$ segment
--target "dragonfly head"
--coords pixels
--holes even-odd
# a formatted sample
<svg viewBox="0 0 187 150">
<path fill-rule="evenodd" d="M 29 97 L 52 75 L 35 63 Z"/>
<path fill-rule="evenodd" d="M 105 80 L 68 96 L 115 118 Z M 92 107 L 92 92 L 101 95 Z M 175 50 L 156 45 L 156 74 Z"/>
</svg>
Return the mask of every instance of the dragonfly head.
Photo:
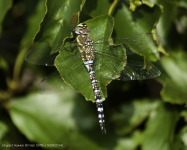
<svg viewBox="0 0 187 150">
<path fill-rule="evenodd" d="M 90 32 L 90 30 L 88 26 L 84 23 L 80 23 L 80 25 L 79 23 L 75 29 L 75 33 L 79 35 L 89 34 Z"/>
</svg>

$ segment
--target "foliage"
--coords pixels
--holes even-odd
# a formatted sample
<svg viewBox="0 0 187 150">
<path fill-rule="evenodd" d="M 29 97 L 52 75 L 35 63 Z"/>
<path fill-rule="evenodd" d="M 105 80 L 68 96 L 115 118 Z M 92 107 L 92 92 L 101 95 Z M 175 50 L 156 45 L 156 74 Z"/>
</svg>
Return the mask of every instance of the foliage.
<svg viewBox="0 0 187 150">
<path fill-rule="evenodd" d="M 0 142 L 3 149 L 7 149 L 2 144 L 22 143 L 29 144 L 33 143 L 42 144 L 61 144 L 56 149 L 94 149 L 134 150 L 138 149 L 147 150 L 185 150 L 187 146 L 186 137 L 186 133 L 187 111 L 185 106 L 187 94 L 187 72 L 186 64 L 187 56 L 186 52 L 187 48 L 186 44 L 187 26 L 187 2 L 184 0 L 179 1 L 175 0 L 170 1 L 166 0 L 119 0 L 98 0 L 94 1 L 90 0 L 38 0 L 31 1 L 27 0 L 18 0 L 13 3 L 10 1 L 0 2 L 1 13 L 0 18 L 0 32 L 1 36 L 0 43 L 0 107 Z M 130 81 L 126 82 L 120 81 L 102 80 L 102 76 L 116 75 L 122 69 L 124 64 L 114 64 L 112 60 L 110 64 L 105 64 L 106 58 L 102 57 L 96 61 L 96 76 L 101 87 L 102 95 L 106 100 L 104 104 L 107 133 L 106 135 L 101 135 L 98 123 L 96 108 L 94 104 L 86 101 L 84 99 L 94 101 L 92 89 L 86 69 L 78 74 L 76 69 L 82 64 L 79 54 L 73 51 L 71 59 L 64 50 L 56 54 L 63 46 L 73 40 L 74 35 L 69 31 L 74 29 L 78 22 L 85 22 L 91 30 L 91 35 L 94 40 L 111 37 L 123 37 L 152 32 L 159 36 L 153 38 L 158 43 L 158 48 L 150 44 L 147 47 L 151 48 L 151 52 L 142 54 L 147 62 L 153 63 L 161 72 L 161 76 L 154 79 L 139 81 Z M 65 87 L 63 92 L 59 92 L 50 94 L 38 94 L 37 87 L 43 77 L 57 69 L 65 82 L 56 80 L 55 84 L 61 85 L 67 83 L 74 88 Z M 43 55 L 51 54 L 55 60 L 51 59 L 51 64 L 57 67 L 45 67 L 29 64 L 24 61 L 24 57 L 27 52 L 33 48 L 43 48 L 45 47 L 50 48 Z M 140 56 L 127 55 L 127 59 L 134 58 L 132 59 L 143 60 Z M 54 149 L 48 146 L 43 149 Z M 57 71 L 56 79 L 60 77 Z M 146 39 L 147 43 L 146 44 L 150 43 L 149 39 Z M 140 44 L 140 49 L 145 47 Z M 64 72 L 65 67 L 69 72 Z M 59 47 L 53 49 L 50 47 Z M 79 82 L 84 84 L 80 86 Z M 34 40 L 35 44 L 31 45 Z M 111 68 L 116 70 L 111 71 Z"/>
</svg>

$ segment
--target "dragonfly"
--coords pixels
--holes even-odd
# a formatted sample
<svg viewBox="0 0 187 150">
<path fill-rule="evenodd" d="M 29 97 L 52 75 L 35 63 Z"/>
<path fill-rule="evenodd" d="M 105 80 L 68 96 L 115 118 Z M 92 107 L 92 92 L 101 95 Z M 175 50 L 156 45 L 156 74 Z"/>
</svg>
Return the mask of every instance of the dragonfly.
<svg viewBox="0 0 187 150">
<path fill-rule="evenodd" d="M 134 60 L 127 59 L 126 55 L 137 54 L 144 54 L 153 53 L 150 49 L 149 39 L 152 35 L 152 33 L 146 33 L 128 37 L 116 38 L 105 38 L 94 41 L 90 35 L 90 30 L 88 26 L 84 23 L 80 23 L 75 27 L 74 33 L 78 35 L 75 40 L 71 43 L 67 44 L 62 47 L 54 48 L 37 48 L 30 51 L 25 55 L 25 60 L 31 63 L 39 65 L 52 66 L 56 66 L 58 70 L 47 77 L 42 80 L 39 86 L 39 92 L 42 93 L 54 90 L 54 91 L 59 90 L 63 91 L 64 90 L 69 89 L 69 86 L 63 82 L 63 80 L 70 85 L 73 85 L 75 90 L 77 86 L 77 90 L 81 88 L 88 88 L 83 85 L 88 79 L 92 87 L 97 109 L 100 128 L 102 133 L 106 134 L 103 103 L 103 98 L 100 86 L 102 81 L 107 80 L 107 81 L 116 80 L 128 81 L 129 80 L 141 80 L 153 78 L 160 76 L 161 72 L 153 65 L 149 63 L 142 62 Z M 59 53 L 67 56 L 62 60 L 55 63 L 58 58 Z M 83 76 L 84 80 L 78 81 L 81 79 L 76 76 L 81 73 L 84 72 Z M 58 53 L 51 53 L 52 50 L 58 50 Z M 68 69 L 72 67 L 74 72 L 68 71 Z M 76 82 L 70 80 L 76 77 Z M 115 69 L 119 66 L 123 66 L 119 69 Z M 111 63 L 115 64 L 114 66 L 110 65 Z"/>
</svg>

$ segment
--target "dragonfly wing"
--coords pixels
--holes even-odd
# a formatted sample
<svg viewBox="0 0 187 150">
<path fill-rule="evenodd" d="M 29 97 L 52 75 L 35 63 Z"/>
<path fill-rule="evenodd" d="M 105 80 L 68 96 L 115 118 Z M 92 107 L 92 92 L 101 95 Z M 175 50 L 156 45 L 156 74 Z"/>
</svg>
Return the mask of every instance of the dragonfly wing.
<svg viewBox="0 0 187 150">
<path fill-rule="evenodd" d="M 101 92 L 106 93 L 106 85 L 108 85 L 114 78 L 119 77 L 119 74 L 121 70 L 123 70 L 126 64 L 126 56 L 125 51 L 123 47 L 124 46 L 119 45 L 114 47 L 116 48 L 114 49 L 109 49 L 112 47 L 108 47 L 108 52 L 107 54 L 101 51 L 95 51 L 95 56 L 93 68 L 94 68 L 96 79 L 98 80 L 98 84 L 100 88 L 100 92 L 102 89 L 103 91 Z"/>
<path fill-rule="evenodd" d="M 39 93 L 43 94 L 48 93 L 53 93 L 62 91 L 71 89 L 71 87 L 69 85 L 65 84 L 65 83 L 61 77 L 59 72 L 57 71 L 54 72 L 42 80 L 38 87 L 38 89 Z"/>
<path fill-rule="evenodd" d="M 115 38 L 109 37 L 111 38 L 102 39 L 94 41 L 94 47 L 101 47 L 96 49 L 100 50 L 101 49 L 106 51 L 106 54 L 108 49 L 107 47 L 114 45 L 119 45 L 119 44 L 123 45 L 126 49 L 126 53 L 127 55 L 138 54 L 146 55 L 151 54 L 158 55 L 157 46 L 156 42 L 153 40 L 153 36 L 158 36 L 157 34 L 149 33 L 143 33 L 145 34 L 140 34 L 132 36 L 119 38 Z"/>
<path fill-rule="evenodd" d="M 63 47 L 59 47 L 51 48 L 45 44 L 36 44 L 33 46 L 43 47 L 41 48 L 37 48 L 30 51 L 25 55 L 25 60 L 31 63 L 39 65 L 50 66 L 54 66 L 54 63 L 55 59 L 59 53 L 57 53 L 60 51 L 64 50 L 70 52 L 77 48 L 76 45 L 76 43 L 71 43 L 73 44 L 67 44 Z M 53 51 L 55 51 L 53 50 L 58 51 L 58 52 L 54 53 L 50 53 Z"/>
<path fill-rule="evenodd" d="M 85 75 L 80 77 L 84 79 L 81 79 L 80 81 L 78 74 L 86 70 L 85 66 L 83 64 L 82 67 L 78 67 L 73 71 L 75 72 L 69 72 L 69 71 L 68 67 L 63 67 L 59 69 L 62 74 L 60 75 L 61 74 L 57 71 L 54 72 L 42 80 L 38 87 L 38 89 L 39 93 L 43 94 L 48 93 L 54 93 L 62 91 L 71 89 L 75 89 L 77 92 L 79 88 L 80 89 L 84 89 L 85 91 L 89 87 L 84 85 L 88 83 L 92 84 L 91 83 L 89 79 L 89 75 L 88 73 L 84 74 Z M 66 82 L 65 84 L 64 80 L 61 78 L 64 78 Z M 76 80 L 77 80 L 77 82 L 73 82 Z M 69 84 L 66 84 L 67 83 Z"/>
<path fill-rule="evenodd" d="M 52 66 L 54 66 L 54 61 L 56 57 L 59 54 L 57 53 L 50 54 L 51 50 L 51 48 L 37 48 L 39 49 L 34 49 L 28 52 L 25 56 L 25 60 L 31 63 L 39 65 Z"/>
<path fill-rule="evenodd" d="M 59 57 L 58 55 L 55 61 L 55 63 L 56 68 L 57 68 L 65 82 L 72 86 L 75 90 L 84 95 L 86 94 L 89 95 L 94 98 L 94 95 L 90 80 L 88 71 L 83 62 L 82 59 L 81 55 L 79 51 L 76 46 L 76 49 L 72 51 L 74 52 L 61 51 Z M 68 68 L 65 68 L 66 67 Z"/>
<path fill-rule="evenodd" d="M 132 80 L 142 80 L 147 79 L 154 78 L 161 75 L 161 74 L 160 70 L 153 65 L 149 63 L 140 62 L 140 61 L 131 60 L 127 60 L 127 65 L 126 65 L 124 70 L 121 71 L 120 76 L 119 78 L 115 79 L 116 80 L 121 80 L 125 81 Z"/>
<path fill-rule="evenodd" d="M 58 55 L 55 61 L 55 65 L 58 71 L 50 75 L 42 81 L 40 85 L 39 86 L 39 92 L 42 93 L 53 93 L 55 92 L 65 90 L 70 88 L 67 88 L 66 83 L 71 86 L 71 87 L 77 91 L 84 90 L 84 91 L 87 90 L 87 91 L 92 93 L 93 95 L 93 90 L 89 90 L 88 86 L 92 87 L 91 86 L 91 83 L 88 72 L 81 58 L 80 52 L 76 50 L 72 52 L 66 51 L 61 51 L 60 55 Z M 65 83 L 63 81 L 64 79 Z"/>
</svg>

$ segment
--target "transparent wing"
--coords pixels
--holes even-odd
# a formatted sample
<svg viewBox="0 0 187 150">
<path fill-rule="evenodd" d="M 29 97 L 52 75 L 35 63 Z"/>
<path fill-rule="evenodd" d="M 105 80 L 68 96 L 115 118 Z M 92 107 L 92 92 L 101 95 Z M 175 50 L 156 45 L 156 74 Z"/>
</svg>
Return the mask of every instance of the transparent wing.
<svg viewBox="0 0 187 150">
<path fill-rule="evenodd" d="M 59 53 L 50 54 L 51 50 L 49 47 L 48 49 L 46 48 L 42 49 L 34 49 L 28 52 L 25 56 L 25 60 L 31 63 L 39 65 L 52 66 L 54 66 L 54 61 L 56 57 L 58 54 Z"/>
<path fill-rule="evenodd" d="M 99 78 L 103 80 L 107 79 L 118 80 L 126 81 L 131 80 L 143 80 L 158 77 L 156 76 L 160 76 L 161 73 L 159 69 L 152 64 L 143 62 L 144 61 L 138 61 L 134 60 L 126 59 L 125 54 L 118 57 L 118 55 L 104 55 L 98 51 L 99 52 L 95 53 L 96 59 L 95 69 L 99 68 L 100 69 L 97 73 L 96 71 L 96 76 L 100 76 Z M 119 70 L 115 69 L 120 67 L 118 66 L 125 66 L 124 68 L 119 71 Z M 118 47 L 118 53 L 120 48 L 122 52 L 123 51 L 123 47 Z M 118 73 L 120 77 L 118 78 L 116 78 L 116 76 Z M 98 63 L 97 59 L 99 59 L 100 57 L 100 61 Z M 105 71 L 108 73 L 103 73 Z M 107 68 L 107 72 L 106 70 Z"/>
<path fill-rule="evenodd" d="M 42 80 L 40 84 L 38 85 L 38 89 L 39 93 L 43 94 L 44 93 L 51 93 L 60 92 L 60 91 L 72 89 L 70 86 L 65 83 L 61 77 L 59 72 L 57 71 L 54 72 Z"/>
<path fill-rule="evenodd" d="M 106 79 L 127 81 L 132 80 L 143 80 L 158 77 L 156 76 L 160 76 L 161 72 L 153 65 L 148 63 L 147 62 L 144 70 L 144 63 L 142 62 L 137 61 L 133 60 L 128 60 L 127 65 L 126 65 L 124 70 L 121 71 L 120 76 L 119 78 L 115 79 L 112 77 L 114 76 L 109 76 L 112 74 L 108 74 L 104 77 L 100 78 L 100 74 L 96 74 L 97 80 L 101 79 L 102 80 Z M 71 86 L 70 86 L 65 83 L 64 82 L 60 75 L 58 71 L 56 71 L 48 76 L 42 80 L 38 87 L 39 94 L 40 93 L 51 93 L 58 92 L 66 90 L 72 89 Z M 79 81 L 79 79 L 76 83 L 72 83 L 75 87 L 88 88 L 83 85 L 89 80 L 89 74 L 85 74 L 85 80 L 82 82 Z M 74 71 L 78 73 L 77 74 L 85 69 L 84 66 L 80 68 L 75 69 L 77 70 Z M 72 74 L 67 74 L 68 77 L 68 75 L 74 78 L 74 75 Z M 62 68 L 60 69 L 64 69 L 66 68 Z"/>
<path fill-rule="evenodd" d="M 91 94 L 93 94 L 93 91 L 90 92 L 88 89 L 88 86 L 84 86 L 88 84 L 87 83 L 88 81 L 91 85 L 91 82 L 89 78 L 89 74 L 88 73 L 83 76 L 84 80 L 77 80 L 77 82 L 73 82 L 74 81 L 76 77 L 75 74 L 67 73 L 66 72 L 65 76 L 70 76 L 71 79 L 72 77 L 72 83 L 69 83 L 75 87 L 73 88 L 66 84 L 60 75 L 61 74 L 57 71 L 56 71 L 54 72 L 42 80 L 40 84 L 38 85 L 38 89 L 39 93 L 43 94 L 50 93 L 62 92 L 63 91 L 72 89 L 76 90 L 79 89 L 86 90 Z M 78 68 L 74 71 L 78 73 L 82 71 L 87 68 L 80 67 L 82 68 Z M 61 69 L 63 69 L 62 67 Z"/>
<path fill-rule="evenodd" d="M 25 60 L 31 63 L 39 65 L 52 66 L 54 66 L 54 61 L 58 54 L 59 54 L 59 50 L 60 51 L 64 50 L 70 52 L 76 49 L 77 49 L 76 44 L 77 43 L 71 43 L 73 44 L 68 44 L 63 47 L 59 47 L 51 48 L 50 47 L 43 44 L 39 44 L 41 45 L 38 47 L 42 47 L 41 48 L 37 48 L 30 51 L 25 55 Z M 53 50 L 58 51 L 57 53 L 50 53 L 53 51 L 55 51 Z M 43 47 L 40 46 L 42 45 Z"/>
<path fill-rule="evenodd" d="M 125 81 L 132 80 L 143 80 L 147 79 L 154 78 L 161 75 L 161 73 L 159 69 L 153 65 L 149 63 L 140 62 L 140 61 L 131 60 L 127 60 L 127 65 L 126 65 L 124 70 L 121 71 L 120 76 L 119 78 L 115 79 L 116 80 L 121 80 Z"/>
<path fill-rule="evenodd" d="M 57 91 L 63 91 L 69 89 L 63 81 L 63 79 L 64 79 L 66 83 L 67 83 L 77 91 L 79 91 L 79 89 L 84 90 L 88 90 L 88 94 L 90 92 L 88 89 L 88 85 L 89 87 L 91 83 L 88 72 L 82 60 L 81 61 L 81 56 L 79 52 L 73 52 L 74 55 L 69 55 L 73 53 L 70 52 L 66 53 L 66 52 L 62 53 L 56 58 L 55 64 L 58 70 L 54 73 L 50 75 L 43 80 L 39 86 L 39 92 L 42 93 L 53 93 Z M 64 54 L 70 54 L 68 55 L 64 56 L 66 55 Z M 92 91 L 91 91 L 92 93 L 94 92 Z"/>
<path fill-rule="evenodd" d="M 46 77 L 47 78 L 44 78 L 38 86 L 38 89 L 39 93 L 43 94 L 48 93 L 53 93 L 60 92 L 66 90 L 73 89 L 73 88 L 65 83 L 60 74 L 58 71 L 56 71 L 54 72 Z M 91 85 L 91 83 L 89 78 L 89 74 L 85 74 L 83 78 L 85 79 L 83 80 L 77 80 L 77 82 L 74 82 L 76 75 L 73 73 L 66 72 L 66 69 L 69 69 L 64 67 L 59 69 L 64 70 L 64 73 L 62 75 L 64 78 L 69 77 L 67 81 L 71 81 L 70 82 L 69 84 L 74 86 L 75 90 L 78 88 L 85 89 L 88 87 L 84 85 L 86 82 L 90 82 Z M 84 70 L 85 69 L 83 65 L 82 67 L 77 68 L 73 71 L 76 72 L 78 74 Z"/>
<path fill-rule="evenodd" d="M 157 46 L 156 42 L 153 40 L 153 36 L 158 36 L 157 34 L 149 33 L 143 33 L 145 34 L 140 34 L 132 36 L 119 38 L 110 38 L 102 39 L 94 41 L 94 47 L 95 49 L 105 51 L 106 54 L 108 49 L 113 49 L 113 46 L 111 45 L 117 45 L 122 44 L 126 49 L 126 54 L 129 55 L 136 53 L 139 54 L 151 54 L 158 55 Z"/>
</svg>

